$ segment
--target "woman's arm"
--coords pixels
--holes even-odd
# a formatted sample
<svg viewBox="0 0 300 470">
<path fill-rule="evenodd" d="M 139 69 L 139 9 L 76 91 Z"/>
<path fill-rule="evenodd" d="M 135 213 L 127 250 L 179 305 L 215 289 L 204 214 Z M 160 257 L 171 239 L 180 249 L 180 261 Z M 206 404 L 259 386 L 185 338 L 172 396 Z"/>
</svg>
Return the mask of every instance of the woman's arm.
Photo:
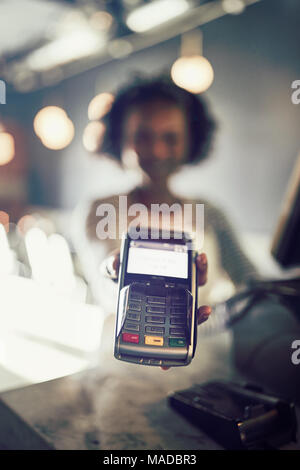
<svg viewBox="0 0 300 470">
<path fill-rule="evenodd" d="M 101 270 L 101 265 L 103 261 L 113 249 L 112 242 L 117 243 L 112 240 L 100 240 L 97 238 L 96 229 L 99 219 L 96 215 L 96 208 L 103 202 L 115 203 L 113 197 L 111 199 L 88 201 L 77 206 L 73 213 L 72 224 L 72 239 L 81 270 L 84 277 L 89 286 L 93 301 L 102 307 L 108 314 L 115 310 L 115 292 L 116 286 L 111 282 L 106 279 Z"/>
<path fill-rule="evenodd" d="M 220 253 L 221 264 L 223 268 L 228 274 L 232 281 L 236 285 L 243 284 L 254 278 L 258 278 L 259 274 L 257 269 L 247 256 L 242 248 L 238 238 L 233 227 L 224 213 L 224 212 L 210 203 L 205 203 L 204 207 L 205 213 L 205 225 L 209 224 L 213 230 L 216 236 Z"/>
</svg>

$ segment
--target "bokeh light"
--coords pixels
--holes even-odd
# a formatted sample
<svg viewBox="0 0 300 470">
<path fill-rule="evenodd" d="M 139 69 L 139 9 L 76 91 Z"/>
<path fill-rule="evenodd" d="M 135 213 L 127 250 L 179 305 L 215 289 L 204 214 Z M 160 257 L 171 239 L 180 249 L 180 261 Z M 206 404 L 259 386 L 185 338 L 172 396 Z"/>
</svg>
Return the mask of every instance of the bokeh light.
<svg viewBox="0 0 300 470">
<path fill-rule="evenodd" d="M 142 33 L 175 18 L 189 9 L 189 3 L 185 0 L 156 0 L 136 8 L 131 12 L 129 14 L 126 21 L 128 27 L 133 31 L 138 33 Z"/>
<path fill-rule="evenodd" d="M 181 57 L 175 61 L 171 69 L 171 76 L 174 82 L 179 86 L 195 94 L 203 92 L 211 86 L 214 78 L 214 71 L 209 61 L 204 56 L 192 56 L 188 57 Z"/>
<path fill-rule="evenodd" d="M 6 132 L 1 132 L 0 130 L 0 165 L 5 165 L 12 161 L 15 155 L 15 146 L 14 137 L 10 134 Z"/>
<path fill-rule="evenodd" d="M 110 93 L 101 93 L 97 95 L 90 101 L 88 108 L 88 116 L 90 120 L 100 120 L 111 108 L 112 104 L 114 100 L 114 96 Z"/>
<path fill-rule="evenodd" d="M 25 235 L 29 229 L 30 229 L 35 226 L 37 221 L 35 217 L 33 215 L 29 214 L 22 216 L 19 220 L 17 224 L 17 228 L 19 232 L 21 235 Z"/>
<path fill-rule="evenodd" d="M 8 230 L 9 222 L 9 215 L 8 213 L 4 211 L 0 211 L 0 224 L 2 224 L 6 230 L 6 231 Z"/>
<path fill-rule="evenodd" d="M 225 12 L 229 14 L 240 14 L 245 10 L 246 6 L 243 0 L 222 0 L 222 6 Z"/>
<path fill-rule="evenodd" d="M 105 127 L 103 123 L 97 121 L 93 121 L 88 124 L 85 129 L 83 135 L 83 144 L 86 150 L 90 152 L 96 152 L 100 150 L 103 140 L 105 129 Z"/>
<path fill-rule="evenodd" d="M 92 27 L 100 31 L 108 31 L 112 25 L 113 21 L 113 18 L 111 14 L 107 12 L 103 11 L 97 11 L 91 15 L 90 19 L 90 23 Z"/>
<path fill-rule="evenodd" d="M 59 150 L 68 146 L 73 139 L 75 131 L 73 123 L 62 108 L 55 106 L 49 106 L 40 110 L 35 117 L 34 122 L 34 128 L 35 132 L 45 146 L 50 149 L 55 150 Z"/>
</svg>

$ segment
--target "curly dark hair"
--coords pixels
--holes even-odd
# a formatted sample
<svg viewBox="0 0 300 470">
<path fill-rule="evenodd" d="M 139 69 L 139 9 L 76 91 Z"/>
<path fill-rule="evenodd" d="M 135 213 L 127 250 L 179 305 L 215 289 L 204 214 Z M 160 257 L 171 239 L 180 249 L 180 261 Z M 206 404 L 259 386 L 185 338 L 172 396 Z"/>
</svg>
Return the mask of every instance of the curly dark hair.
<svg viewBox="0 0 300 470">
<path fill-rule="evenodd" d="M 185 113 L 188 123 L 188 127 L 190 135 L 190 150 L 187 163 L 196 163 L 203 160 L 207 157 L 212 144 L 213 136 L 216 126 L 216 122 L 208 110 L 208 106 L 203 96 L 199 97 L 179 87 L 167 76 L 161 76 L 154 78 L 137 77 L 128 85 L 121 89 L 117 94 L 110 110 L 103 119 L 106 129 L 101 151 L 110 154 L 121 161 L 121 145 L 124 120 L 131 109 L 143 104 L 157 100 L 163 101 L 179 107 Z"/>
</svg>

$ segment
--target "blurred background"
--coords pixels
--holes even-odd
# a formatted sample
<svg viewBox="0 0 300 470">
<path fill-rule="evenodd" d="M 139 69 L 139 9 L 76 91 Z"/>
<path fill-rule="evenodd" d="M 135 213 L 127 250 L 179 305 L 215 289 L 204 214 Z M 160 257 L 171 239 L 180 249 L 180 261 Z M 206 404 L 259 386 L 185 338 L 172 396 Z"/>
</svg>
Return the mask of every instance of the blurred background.
<svg viewBox="0 0 300 470">
<path fill-rule="evenodd" d="M 205 94 L 219 127 L 211 157 L 195 169 L 186 168 L 170 180 L 173 190 L 184 196 L 207 197 L 225 210 L 238 231 L 249 255 L 269 273 L 277 268 L 269 255 L 269 245 L 277 222 L 286 188 L 299 151 L 299 122 L 300 106 L 292 102 L 292 83 L 300 77 L 299 45 L 300 41 L 300 4 L 298 0 L 60 0 L 0 0 L 0 164 L 0 273 L 1 277 L 0 390 L 6 389 L 71 373 L 91 365 L 100 345 L 103 317 L 92 297 L 73 244 L 71 229 L 73 212 L 82 202 L 129 189 L 138 181 L 138 174 L 122 171 L 118 165 L 99 152 L 102 131 L 101 119 L 110 107 L 115 91 L 137 73 L 150 74 L 169 73 L 176 83 L 192 92 Z"/>
</svg>

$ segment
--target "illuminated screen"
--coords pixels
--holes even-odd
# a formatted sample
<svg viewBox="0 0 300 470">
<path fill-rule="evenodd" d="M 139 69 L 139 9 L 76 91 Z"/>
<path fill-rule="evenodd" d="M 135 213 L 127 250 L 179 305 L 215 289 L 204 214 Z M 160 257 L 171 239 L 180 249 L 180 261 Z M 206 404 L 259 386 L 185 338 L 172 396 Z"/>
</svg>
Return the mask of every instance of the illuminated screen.
<svg viewBox="0 0 300 470">
<path fill-rule="evenodd" d="M 153 275 L 188 279 L 188 251 L 186 246 L 184 245 L 168 243 L 148 242 L 140 241 L 131 241 L 129 251 L 127 267 L 127 273 L 134 274 Z"/>
</svg>

